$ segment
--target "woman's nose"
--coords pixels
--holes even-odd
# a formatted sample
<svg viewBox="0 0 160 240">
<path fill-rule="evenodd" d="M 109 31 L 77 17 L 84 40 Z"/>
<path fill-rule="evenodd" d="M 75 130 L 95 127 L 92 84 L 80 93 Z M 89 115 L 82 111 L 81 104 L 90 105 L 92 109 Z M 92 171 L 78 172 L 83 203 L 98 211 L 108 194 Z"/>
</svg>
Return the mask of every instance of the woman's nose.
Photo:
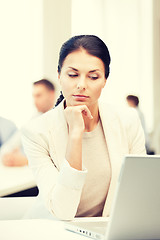
<svg viewBox="0 0 160 240">
<path fill-rule="evenodd" d="M 81 77 L 78 82 L 77 84 L 77 88 L 80 90 L 86 89 L 86 81 L 85 77 Z"/>
</svg>

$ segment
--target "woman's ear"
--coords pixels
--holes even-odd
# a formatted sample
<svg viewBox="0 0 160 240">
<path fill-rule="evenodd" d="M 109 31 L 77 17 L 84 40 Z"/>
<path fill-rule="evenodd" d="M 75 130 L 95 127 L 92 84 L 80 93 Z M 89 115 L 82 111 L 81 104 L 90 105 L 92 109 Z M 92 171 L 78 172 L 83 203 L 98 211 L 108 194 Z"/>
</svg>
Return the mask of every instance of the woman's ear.
<svg viewBox="0 0 160 240">
<path fill-rule="evenodd" d="M 60 74 L 57 69 L 58 77 L 58 79 L 60 86 L 61 84 Z"/>
<path fill-rule="evenodd" d="M 105 78 L 103 86 L 103 89 L 105 87 L 107 80 L 107 78 Z"/>
</svg>

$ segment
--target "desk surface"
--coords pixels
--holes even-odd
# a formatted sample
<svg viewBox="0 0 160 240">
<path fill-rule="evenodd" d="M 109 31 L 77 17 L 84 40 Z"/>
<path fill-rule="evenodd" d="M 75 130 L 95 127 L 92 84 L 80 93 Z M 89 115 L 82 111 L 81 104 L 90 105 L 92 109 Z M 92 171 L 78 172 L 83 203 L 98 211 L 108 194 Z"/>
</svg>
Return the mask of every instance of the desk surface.
<svg viewBox="0 0 160 240">
<path fill-rule="evenodd" d="M 7 167 L 2 164 L 0 159 L 0 197 L 15 193 L 21 191 L 31 188 L 36 186 L 36 184 L 32 173 L 28 166 L 20 167 Z"/>
<path fill-rule="evenodd" d="M 4 240 L 16 239 L 17 240 L 45 240 L 43 239 L 50 240 L 84 240 L 90 239 L 83 236 L 82 236 L 78 234 L 67 231 L 64 227 L 64 222 L 60 221 L 47 220 L 37 219 L 33 219 L 31 220 L 18 220 L 0 221 L 0 238 Z"/>
</svg>

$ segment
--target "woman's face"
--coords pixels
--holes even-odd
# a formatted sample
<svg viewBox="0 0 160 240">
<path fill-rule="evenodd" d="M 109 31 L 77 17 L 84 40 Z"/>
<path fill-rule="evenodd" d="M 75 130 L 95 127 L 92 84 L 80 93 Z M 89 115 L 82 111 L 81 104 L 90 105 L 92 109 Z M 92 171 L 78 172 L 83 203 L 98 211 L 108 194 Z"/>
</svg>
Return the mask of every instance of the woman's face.
<svg viewBox="0 0 160 240">
<path fill-rule="evenodd" d="M 81 49 L 76 51 L 69 54 L 64 61 L 59 77 L 60 83 L 64 97 L 65 97 L 67 106 L 84 105 L 84 104 L 89 107 L 93 107 L 97 105 L 101 92 L 106 83 L 104 62 L 100 59 L 87 53 L 85 49 Z"/>
</svg>

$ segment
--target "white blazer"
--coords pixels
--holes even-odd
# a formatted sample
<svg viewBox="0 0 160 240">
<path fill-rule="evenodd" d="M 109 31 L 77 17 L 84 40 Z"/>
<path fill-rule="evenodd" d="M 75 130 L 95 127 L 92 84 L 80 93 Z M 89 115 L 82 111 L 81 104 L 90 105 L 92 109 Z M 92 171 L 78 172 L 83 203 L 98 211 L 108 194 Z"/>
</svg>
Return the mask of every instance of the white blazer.
<svg viewBox="0 0 160 240">
<path fill-rule="evenodd" d="M 27 126 L 22 129 L 22 138 L 25 151 L 29 161 L 29 165 L 33 170 L 36 179 L 40 194 L 43 200 L 45 205 L 51 213 L 61 219 L 68 220 L 73 219 L 76 213 L 85 179 L 85 178 L 82 172 L 80 174 L 79 179 L 74 176 L 71 183 L 70 176 L 65 175 L 64 162 L 68 137 L 68 129 L 64 114 L 64 100 L 54 109 L 31 121 Z M 122 162 L 124 156 L 130 154 L 146 154 L 144 134 L 138 115 L 134 109 L 128 108 L 124 110 L 118 108 L 118 109 L 105 103 L 99 102 L 99 111 L 102 124 L 107 144 L 111 166 L 111 181 L 107 197 L 103 211 L 103 216 L 109 216 L 110 210 L 114 195 L 118 177 Z M 79 186 L 77 188 L 75 181 L 79 182 Z"/>
</svg>

